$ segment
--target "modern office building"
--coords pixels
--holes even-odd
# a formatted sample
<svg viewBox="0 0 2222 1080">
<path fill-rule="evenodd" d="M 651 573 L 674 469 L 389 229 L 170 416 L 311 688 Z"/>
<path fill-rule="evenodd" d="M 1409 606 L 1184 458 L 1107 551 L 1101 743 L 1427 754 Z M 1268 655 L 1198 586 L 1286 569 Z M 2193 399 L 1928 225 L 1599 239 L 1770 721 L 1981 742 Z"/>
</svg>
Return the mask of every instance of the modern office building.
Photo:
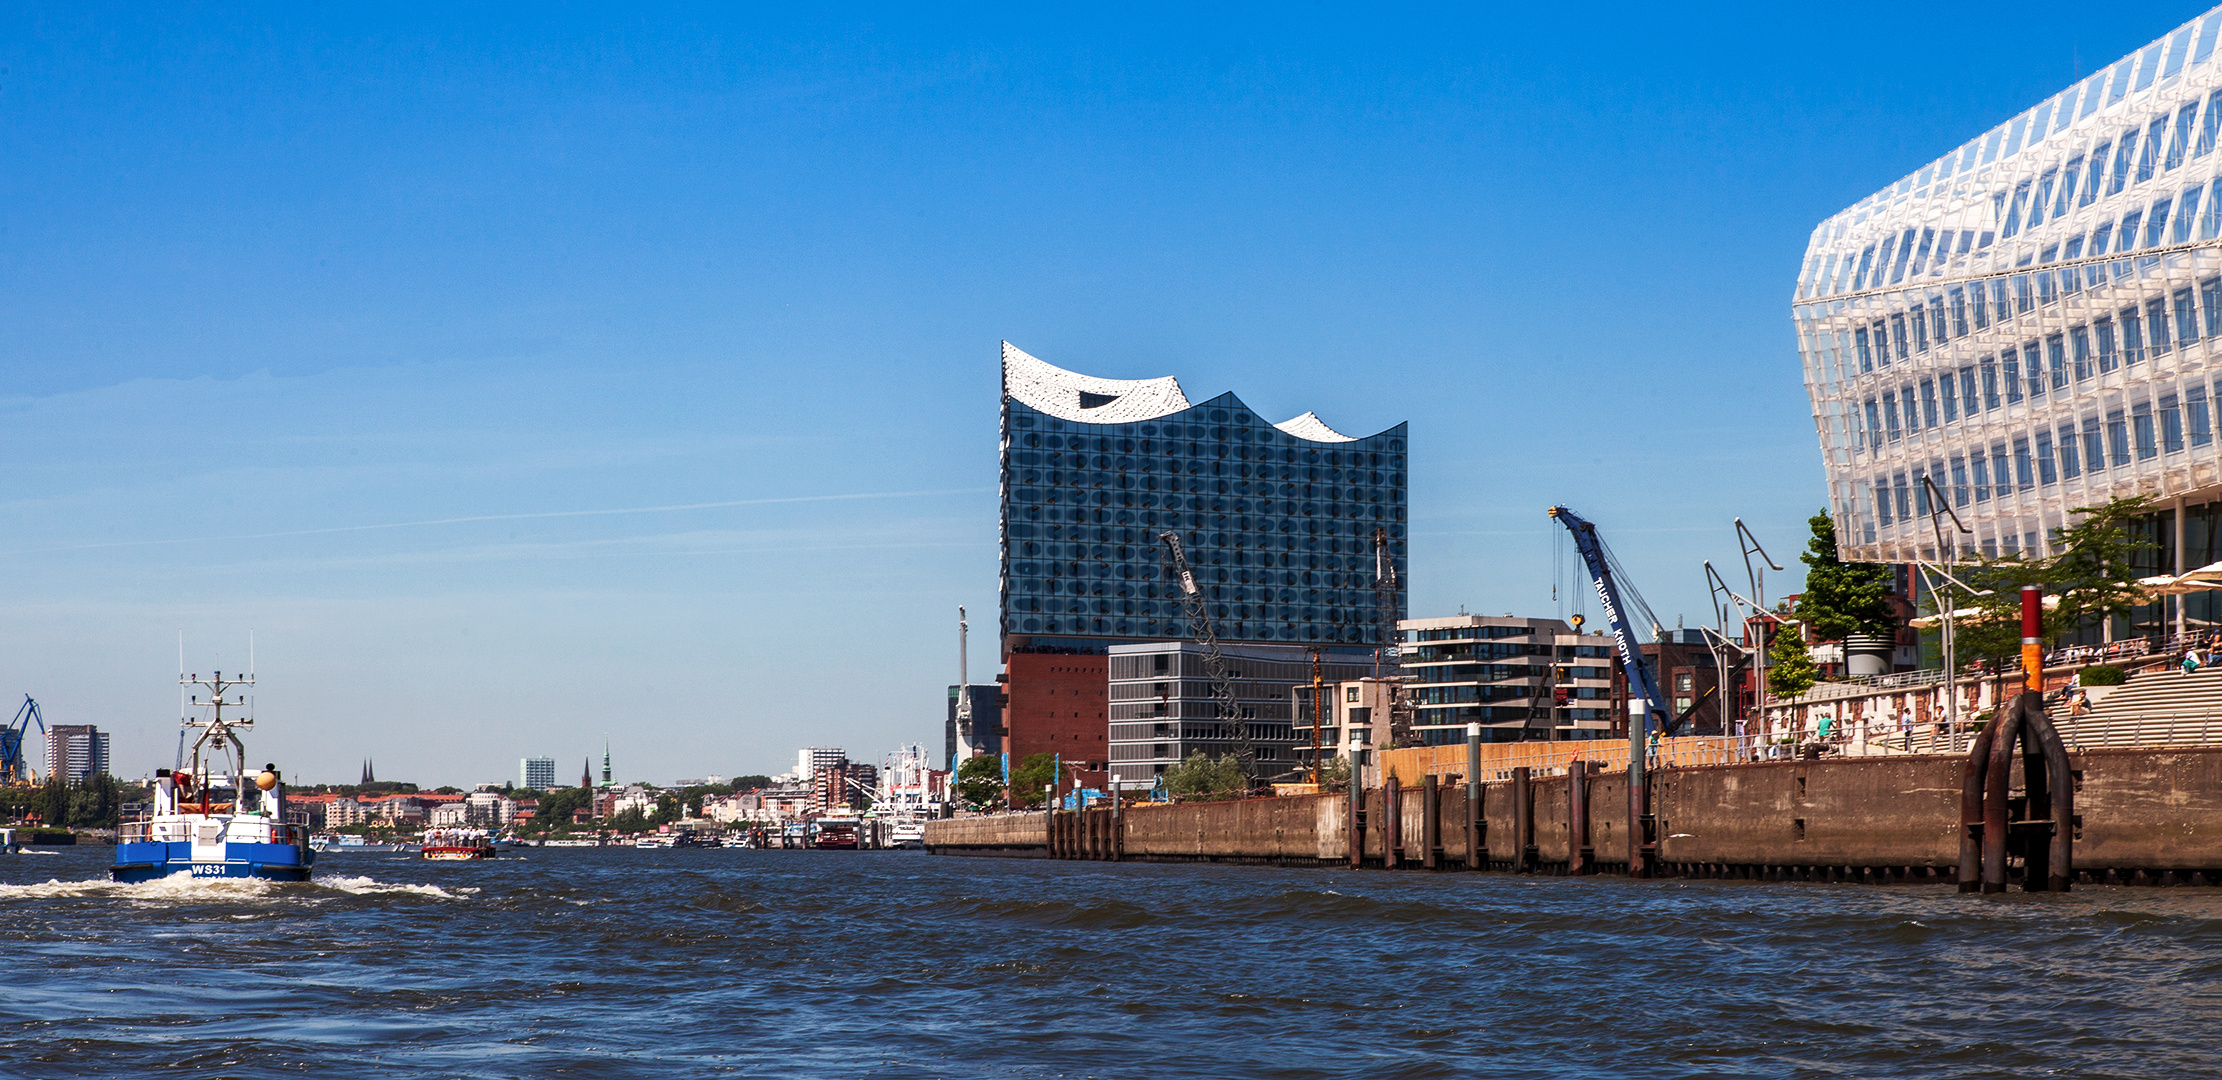
<svg viewBox="0 0 2222 1080">
<path fill-rule="evenodd" d="M 72 784 L 80 783 L 92 776 L 110 772 L 110 736 L 92 725 L 52 725 L 46 730 L 46 774 L 49 778 L 60 777 Z"/>
<path fill-rule="evenodd" d="M 535 758 L 530 757 L 521 759 L 519 787 L 543 791 L 552 790 L 556 785 L 555 760 L 551 758 Z"/>
<path fill-rule="evenodd" d="M 1277 425 L 1267 422 L 1230 393 L 1193 405 L 1172 377 L 1133 381 L 1093 378 L 1055 367 L 1003 344 L 1001 471 L 1001 631 L 1005 649 L 1027 645 L 1068 646 L 1187 639 L 1191 634 L 1157 534 L 1179 533 L 1223 641 L 1374 648 L 1384 635 L 1375 573 L 1377 532 L 1397 570 L 1390 623 L 1405 610 L 1407 462 L 1404 424 L 1362 439 L 1339 434 L 1310 412 Z"/>
<path fill-rule="evenodd" d="M 1192 641 L 1113 645 L 1108 648 L 1109 715 L 1109 762 L 1112 781 L 1128 790 L 1149 788 L 1157 775 L 1195 751 L 1216 758 L 1236 751 L 1238 737 L 1221 722 L 1202 648 Z M 1230 645 L 1222 648 L 1239 712 L 1255 752 L 1261 776 L 1269 779 L 1309 766 L 1310 736 L 1307 726 L 1300 748 L 1293 722 L 1291 688 L 1312 683 L 1310 649 L 1286 645 Z M 1366 676 L 1372 671 L 1371 655 L 1325 653 L 1321 666 L 1323 680 L 1336 684 Z"/>
<path fill-rule="evenodd" d="M 1401 623 L 1409 642 L 1401 654 L 1416 739 L 1425 746 L 1463 743 L 1467 724 L 1479 724 L 1484 742 L 1608 738 L 1617 724 L 1612 707 L 1614 644 L 1607 634 L 1583 634 L 1558 619 L 1463 615 L 1409 620 Z"/>
<path fill-rule="evenodd" d="M 951 683 L 947 688 L 944 747 L 939 767 L 953 770 L 963 757 L 1000 754 L 1002 749 L 1002 721 L 1000 687 L 993 684 L 974 684 L 965 688 Z M 958 722 L 960 694 L 968 695 L 971 709 L 971 729 L 969 741 L 960 734 Z"/>
<path fill-rule="evenodd" d="M 1795 321 L 1843 557 L 1880 563 L 1939 558 L 1930 491 L 1936 491 L 1973 534 L 1957 538 L 1945 521 L 1945 545 L 1958 554 L 2050 553 L 2051 534 L 2078 508 L 2133 494 L 2156 498 L 2155 538 L 2164 550 L 2159 569 L 2216 559 L 2215 500 L 2222 491 L 2222 448 L 2215 431 L 2222 324 L 2222 65 L 2215 60 L 2222 8 L 2200 16 L 1937 158 L 1822 223 L 1813 233 L 1793 300 Z"/>
</svg>

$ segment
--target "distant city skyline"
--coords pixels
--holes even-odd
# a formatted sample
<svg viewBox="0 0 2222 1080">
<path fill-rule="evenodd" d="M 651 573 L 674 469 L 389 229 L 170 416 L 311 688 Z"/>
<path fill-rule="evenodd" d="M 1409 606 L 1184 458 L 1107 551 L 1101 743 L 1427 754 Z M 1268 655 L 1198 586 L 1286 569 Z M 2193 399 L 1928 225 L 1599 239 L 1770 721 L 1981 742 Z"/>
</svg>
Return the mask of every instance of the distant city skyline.
<svg viewBox="0 0 2222 1080">
<path fill-rule="evenodd" d="M 956 671 L 955 608 L 996 609 L 996 342 L 1008 339 L 1069 369 L 1122 380 L 1177 373 L 1199 401 L 1230 390 L 1271 418 L 1314 410 L 1343 432 L 1411 424 L 1409 615 L 1566 613 L 1582 591 L 1553 588 L 1548 505 L 1563 501 L 1599 523 L 1660 615 L 1704 621 L 1700 559 L 1734 559 L 1738 516 L 1789 566 L 1827 493 L 1785 308 L 1813 225 L 2200 11 L 2195 5 L 2112 14 L 2043 3 L 2015 9 L 2024 33 L 2006 50 L 1911 34 L 1878 51 L 1834 10 L 1487 9 L 1342 15 L 1281 9 L 632 13 L 71 7 L 24 13 L 0 45 L 12 167 L 0 175 L 0 419 L 3 423 L 0 691 L 37 697 L 49 723 L 98 725 L 121 775 L 169 764 L 176 744 L 176 634 L 199 670 L 241 662 L 252 629 L 260 668 L 249 753 L 306 782 L 347 782 L 372 757 L 386 775 L 462 787 L 515 775 L 520 747 L 567 762 L 611 733 L 625 777 L 781 772 L 802 743 L 838 743 L 866 760 L 939 731 Z M 1863 13 L 1873 25 L 1929 25 L 1934 5 Z"/>
</svg>

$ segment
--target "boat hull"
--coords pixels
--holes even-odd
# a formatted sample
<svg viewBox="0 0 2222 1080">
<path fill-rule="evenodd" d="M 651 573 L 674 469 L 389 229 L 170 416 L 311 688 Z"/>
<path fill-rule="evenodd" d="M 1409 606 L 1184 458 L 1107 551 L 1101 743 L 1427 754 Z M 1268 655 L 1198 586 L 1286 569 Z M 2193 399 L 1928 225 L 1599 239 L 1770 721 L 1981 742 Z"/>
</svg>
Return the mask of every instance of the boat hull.
<svg viewBox="0 0 2222 1080">
<path fill-rule="evenodd" d="M 226 843 L 220 859 L 204 853 L 197 859 L 190 842 L 135 842 L 118 844 L 110 880 L 121 882 L 141 882 L 173 877 L 255 879 L 285 881 L 307 881 L 311 875 L 314 856 L 293 845 L 265 843 Z"/>
<path fill-rule="evenodd" d="M 454 846 L 443 847 L 427 846 L 422 849 L 422 857 L 429 860 L 448 861 L 456 861 L 492 858 L 496 856 L 496 851 L 492 846 L 482 847 Z"/>
</svg>

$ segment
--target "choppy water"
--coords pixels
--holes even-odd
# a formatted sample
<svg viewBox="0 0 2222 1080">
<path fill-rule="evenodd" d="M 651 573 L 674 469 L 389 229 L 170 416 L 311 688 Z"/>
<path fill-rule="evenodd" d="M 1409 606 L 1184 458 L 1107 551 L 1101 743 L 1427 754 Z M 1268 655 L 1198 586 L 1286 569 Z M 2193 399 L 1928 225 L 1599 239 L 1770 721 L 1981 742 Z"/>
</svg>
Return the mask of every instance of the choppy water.
<svg viewBox="0 0 2222 1080">
<path fill-rule="evenodd" d="M 105 883 L 106 848 L 0 858 L 1 1074 L 18 1076 L 945 1077 L 2222 1076 L 2222 889 L 2087 889 L 2065 896 L 1964 897 L 1948 888 L 1675 882 L 957 859 L 910 853 L 544 850 L 490 863 L 426 863 L 379 855 L 327 856 L 316 884 Z"/>
</svg>

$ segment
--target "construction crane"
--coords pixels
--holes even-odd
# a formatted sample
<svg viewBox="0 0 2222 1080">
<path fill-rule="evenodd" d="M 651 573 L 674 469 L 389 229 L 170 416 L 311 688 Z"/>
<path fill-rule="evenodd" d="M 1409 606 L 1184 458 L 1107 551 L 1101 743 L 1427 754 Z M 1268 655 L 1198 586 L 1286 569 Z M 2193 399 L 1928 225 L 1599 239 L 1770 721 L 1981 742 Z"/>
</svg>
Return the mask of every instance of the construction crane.
<svg viewBox="0 0 2222 1080">
<path fill-rule="evenodd" d="M 35 782 L 34 771 L 23 751 L 23 739 L 32 723 L 36 723 L 43 737 L 46 732 L 39 704 L 27 694 L 24 702 L 8 725 L 0 730 L 0 783 L 18 784 Z"/>
<path fill-rule="evenodd" d="M 1375 580 L 1377 633 L 1379 637 L 1375 675 L 1381 677 L 1386 667 L 1388 677 L 1400 684 L 1402 680 L 1398 598 L 1399 582 L 1386 528 L 1377 526 L 1373 536 L 1376 559 L 1376 576 Z M 1411 736 L 1412 707 L 1399 685 L 1393 685 L 1389 687 L 1388 747 L 1407 746 Z"/>
<path fill-rule="evenodd" d="M 1617 561 L 1599 536 L 1595 525 L 1563 506 L 1549 507 L 1548 514 L 1567 528 L 1572 535 L 1616 639 L 1617 654 L 1632 697 L 1640 699 L 1642 722 L 1632 719 L 1639 710 L 1631 709 L 1630 735 L 1637 745 L 1652 731 L 1665 732 L 1671 729 L 1675 719 L 1668 713 L 1649 665 L 1645 662 L 1628 615 L 1632 613 L 1624 601 L 1623 590 L 1649 620 L 1656 636 L 1657 620 L 1649 616 L 1649 608 L 1626 582 Z"/>
<path fill-rule="evenodd" d="M 1165 549 L 1165 558 L 1181 597 L 1192 635 L 1203 651 L 1203 664 L 1211 683 L 1216 717 L 1224 732 L 1231 732 L 1238 766 L 1253 788 L 1258 782 L 1257 755 L 1234 696 L 1231 680 L 1202 591 L 1189 564 L 1179 535 L 1171 530 L 1157 534 Z"/>
</svg>

